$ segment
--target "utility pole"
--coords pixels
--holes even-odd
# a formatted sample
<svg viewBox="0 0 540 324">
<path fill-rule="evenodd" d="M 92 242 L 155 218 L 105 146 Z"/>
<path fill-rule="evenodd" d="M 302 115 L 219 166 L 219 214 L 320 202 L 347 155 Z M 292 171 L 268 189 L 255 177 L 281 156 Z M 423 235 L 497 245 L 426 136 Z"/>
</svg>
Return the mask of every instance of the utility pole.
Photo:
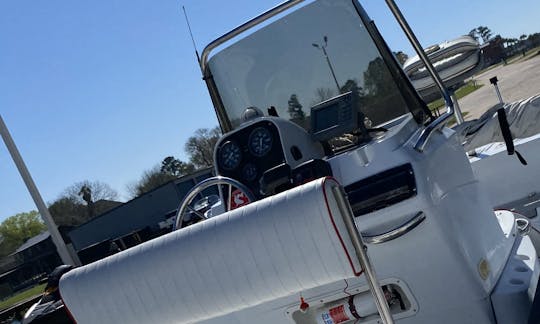
<svg viewBox="0 0 540 324">
<path fill-rule="evenodd" d="M 64 264 L 72 265 L 76 265 L 67 248 L 40 194 L 23 160 L 0 114 L 0 134 L 29 192 L 43 220 L 46 225 L 60 257 Z"/>
<path fill-rule="evenodd" d="M 336 85 L 338 92 L 339 95 L 341 91 L 341 90 L 340 86 L 338 82 L 332 65 L 326 50 L 328 40 L 328 36 L 324 36 L 323 41 L 324 39 L 324 45 L 320 45 L 316 43 L 313 43 L 312 46 L 318 49 L 321 49 L 325 57 L 330 70 Z"/>
</svg>

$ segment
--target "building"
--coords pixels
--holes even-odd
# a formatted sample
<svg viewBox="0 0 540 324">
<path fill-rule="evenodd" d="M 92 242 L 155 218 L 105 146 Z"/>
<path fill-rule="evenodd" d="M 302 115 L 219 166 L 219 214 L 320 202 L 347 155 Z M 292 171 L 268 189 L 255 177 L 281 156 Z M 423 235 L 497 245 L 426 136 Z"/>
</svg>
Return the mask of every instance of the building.
<svg viewBox="0 0 540 324">
<path fill-rule="evenodd" d="M 197 183 L 214 175 L 211 167 L 169 182 L 106 212 L 71 230 L 68 234 L 75 250 L 83 264 L 89 263 L 169 232 L 171 231 L 173 220 L 176 215 L 176 211 L 181 201 L 192 187 Z"/>
<path fill-rule="evenodd" d="M 15 252 L 5 258 L 1 271 L 3 272 L 0 276 L 0 297 L 9 296 L 14 292 L 23 289 L 32 285 L 44 278 L 53 270 L 62 263 L 51 237 L 50 233 L 46 231 L 25 241 Z"/>
</svg>

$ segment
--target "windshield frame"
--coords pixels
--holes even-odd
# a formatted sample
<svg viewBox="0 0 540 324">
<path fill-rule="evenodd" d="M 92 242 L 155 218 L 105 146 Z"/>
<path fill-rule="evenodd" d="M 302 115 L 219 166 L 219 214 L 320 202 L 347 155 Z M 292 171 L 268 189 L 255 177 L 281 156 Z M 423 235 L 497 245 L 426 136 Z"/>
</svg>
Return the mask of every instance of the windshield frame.
<svg viewBox="0 0 540 324">
<path fill-rule="evenodd" d="M 350 0 L 357 11 L 358 16 L 365 27 L 374 44 L 379 52 L 393 79 L 415 121 L 419 124 L 427 124 L 433 121 L 434 117 L 424 101 L 420 97 L 405 74 L 375 25 L 357 0 Z M 259 15 L 234 29 L 213 41 L 204 48 L 199 62 L 204 82 L 205 80 L 221 128 L 224 133 L 228 132 L 234 129 L 228 116 L 208 63 L 210 53 L 218 47 L 236 37 L 287 10 L 310 0 L 289 0 Z"/>
</svg>

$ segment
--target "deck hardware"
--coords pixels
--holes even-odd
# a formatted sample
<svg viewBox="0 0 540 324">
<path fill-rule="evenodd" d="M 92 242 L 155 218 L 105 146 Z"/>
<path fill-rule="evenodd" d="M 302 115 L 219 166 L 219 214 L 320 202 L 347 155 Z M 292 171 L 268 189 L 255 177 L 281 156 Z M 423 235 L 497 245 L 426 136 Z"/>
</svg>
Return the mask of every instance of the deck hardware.
<svg viewBox="0 0 540 324">
<path fill-rule="evenodd" d="M 370 235 L 363 233 L 362 236 L 365 242 L 371 244 L 378 244 L 390 241 L 399 237 L 409 232 L 425 220 L 426 216 L 423 212 L 418 212 L 415 216 L 403 224 L 394 229 L 391 230 L 384 233 L 379 234 L 375 235 Z"/>
</svg>

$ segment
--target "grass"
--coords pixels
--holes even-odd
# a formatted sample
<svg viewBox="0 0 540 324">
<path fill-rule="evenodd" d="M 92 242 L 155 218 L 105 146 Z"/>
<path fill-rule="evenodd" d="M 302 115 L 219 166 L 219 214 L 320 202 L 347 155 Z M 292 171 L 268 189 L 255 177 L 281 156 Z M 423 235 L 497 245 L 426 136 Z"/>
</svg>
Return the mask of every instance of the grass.
<svg viewBox="0 0 540 324">
<path fill-rule="evenodd" d="M 490 70 L 496 67 L 503 65 L 510 65 L 514 63 L 525 61 L 534 57 L 540 53 L 540 46 L 538 46 L 526 51 L 524 56 L 520 51 L 512 56 L 506 58 L 506 64 L 503 62 L 498 63 L 491 66 L 485 69 L 480 71 L 479 74 Z"/>
<path fill-rule="evenodd" d="M 537 55 L 540 50 L 540 46 L 539 46 L 526 51 L 524 55 L 520 52 L 517 53 L 513 56 L 507 59 L 508 64 L 512 64 L 518 62 L 524 61 L 529 59 Z"/>
<path fill-rule="evenodd" d="M 455 93 L 456 98 L 458 99 L 462 98 L 471 93 L 477 90 L 483 86 L 483 84 L 478 84 L 477 82 L 473 81 L 468 81 L 466 84 L 456 90 Z M 445 106 L 444 99 L 440 98 L 434 101 L 433 101 L 428 104 L 428 108 L 433 111 L 437 111 L 441 108 Z"/>
<path fill-rule="evenodd" d="M 0 301 L 0 309 L 6 309 L 18 303 L 42 293 L 44 288 L 46 284 L 41 284 L 21 292 L 6 299 L 2 301 Z"/>
<path fill-rule="evenodd" d="M 456 125 L 456 119 L 454 115 L 453 117 L 452 117 L 448 120 L 447 125 L 450 127 L 454 125 L 455 123 Z M 462 112 L 462 117 L 465 118 L 469 113 L 470 112 Z"/>
</svg>

